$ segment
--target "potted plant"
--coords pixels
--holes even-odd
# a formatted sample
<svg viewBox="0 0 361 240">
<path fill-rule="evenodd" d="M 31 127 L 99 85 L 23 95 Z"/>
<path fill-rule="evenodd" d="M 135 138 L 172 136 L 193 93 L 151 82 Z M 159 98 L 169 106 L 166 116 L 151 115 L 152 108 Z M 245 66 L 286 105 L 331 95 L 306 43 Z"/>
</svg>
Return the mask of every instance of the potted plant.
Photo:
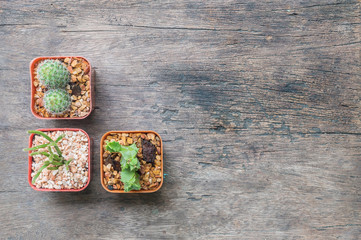
<svg viewBox="0 0 361 240">
<path fill-rule="evenodd" d="M 30 64 L 31 90 L 31 110 L 34 116 L 40 119 L 83 119 L 87 117 L 94 108 L 94 73 L 88 60 L 83 57 L 39 57 L 32 60 Z"/>
<path fill-rule="evenodd" d="M 31 134 L 29 141 L 29 147 L 23 150 L 29 152 L 28 166 L 29 164 L 28 177 L 29 184 L 32 188 L 39 191 L 51 191 L 72 192 L 84 190 L 88 185 L 90 181 L 90 177 L 91 167 L 90 163 L 91 155 L 91 140 L 86 132 L 80 129 L 66 128 L 59 128 L 55 129 L 39 129 L 35 131 L 27 131 Z"/>
<path fill-rule="evenodd" d="M 151 131 L 111 131 L 103 135 L 100 145 L 100 151 L 101 155 L 100 164 L 101 183 L 105 190 L 114 193 L 149 193 L 154 192 L 160 189 L 163 183 L 163 147 L 162 140 L 158 133 Z"/>
</svg>

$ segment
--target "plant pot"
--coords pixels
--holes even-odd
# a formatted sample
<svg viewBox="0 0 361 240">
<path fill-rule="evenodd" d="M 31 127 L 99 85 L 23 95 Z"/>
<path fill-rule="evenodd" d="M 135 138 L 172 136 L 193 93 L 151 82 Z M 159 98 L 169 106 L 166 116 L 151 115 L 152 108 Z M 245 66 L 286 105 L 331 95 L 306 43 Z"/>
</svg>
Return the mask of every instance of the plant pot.
<svg viewBox="0 0 361 240">
<path fill-rule="evenodd" d="M 39 57 L 32 60 L 30 64 L 31 92 L 31 111 L 34 116 L 39 119 L 71 119 L 69 120 L 78 119 L 83 119 L 90 115 L 95 106 L 95 90 L 94 86 L 95 82 L 95 72 L 93 71 L 89 61 L 83 57 L 73 57 L 56 56 L 52 57 Z M 70 93 L 72 101 L 70 108 L 71 109 L 60 115 L 52 114 L 44 109 L 42 98 L 47 90 L 40 82 L 37 78 L 37 67 L 40 62 L 47 59 L 60 60 L 65 64 L 71 73 L 71 79 L 65 90 L 72 93 Z M 76 59 L 78 63 L 73 69 L 72 64 Z M 80 64 L 84 62 L 84 65 Z M 84 68 L 84 70 L 80 69 Z"/>
<path fill-rule="evenodd" d="M 113 193 L 150 193 L 158 191 L 161 187 L 163 183 L 163 145 L 162 140 L 159 134 L 153 131 L 111 131 L 104 134 L 100 143 L 100 166 L 101 184 L 106 191 Z M 124 188 L 123 184 L 120 180 L 120 165 L 114 162 L 120 160 L 115 157 L 117 153 L 112 154 L 105 150 L 106 142 L 112 141 L 113 139 L 122 145 L 129 145 L 133 143 L 136 143 L 139 150 L 137 156 L 139 160 L 141 168 L 139 171 L 141 188 L 140 190 L 134 190 L 126 192 L 121 188 Z M 156 156 L 153 163 L 146 163 L 143 157 L 142 151 L 143 144 L 141 139 L 148 140 L 155 144 L 152 146 L 156 147 Z M 114 167 L 118 169 L 117 174 L 114 174 Z M 118 183 L 111 185 L 107 184 L 110 182 L 114 184 L 114 180 Z M 128 138 L 132 139 L 129 143 Z M 109 172 L 109 164 L 111 165 Z M 109 173 L 113 174 L 109 177 Z M 149 177 L 147 182 L 147 176 Z"/>
<path fill-rule="evenodd" d="M 52 170 L 46 170 L 52 172 L 47 175 L 49 179 L 45 184 L 50 185 L 50 180 L 54 182 L 54 185 L 64 186 L 63 189 L 51 188 L 44 188 L 38 187 L 32 183 L 32 177 L 31 175 L 33 171 L 32 167 L 35 162 L 34 158 L 39 155 L 34 156 L 34 157 L 29 154 L 28 163 L 28 180 L 29 184 L 33 189 L 38 191 L 57 192 L 78 192 L 84 190 L 88 186 L 91 179 L 91 162 L 92 154 L 91 150 L 92 140 L 89 136 L 84 130 L 76 128 L 49 128 L 47 129 L 39 129 L 36 131 L 46 132 L 50 132 L 65 131 L 66 136 L 60 143 L 60 149 L 62 148 L 61 143 L 65 146 L 76 146 L 76 144 L 84 144 L 86 141 L 88 145 L 86 149 L 87 153 L 87 159 L 82 161 L 78 158 L 72 157 L 73 160 L 77 160 L 77 166 L 73 163 L 69 163 L 69 172 L 58 170 L 55 175 L 54 175 Z M 87 178 L 87 182 L 83 182 L 82 186 L 78 188 L 65 188 L 70 186 L 62 184 L 55 184 L 60 181 L 57 177 L 61 177 L 61 173 L 70 174 L 73 178 L 73 182 L 76 178 L 78 173 L 84 179 L 78 178 L 83 181 Z M 81 137 L 85 137 L 84 141 L 71 139 L 71 132 L 77 132 L 79 131 L 83 133 L 83 135 L 78 135 L 74 138 Z M 34 147 L 33 144 L 34 138 L 36 134 L 31 134 L 29 140 L 29 148 Z M 73 148 L 73 151 L 69 150 L 68 157 L 74 153 L 74 152 L 79 153 L 81 148 Z M 37 181 L 42 179 L 40 178 L 45 176 L 40 174 Z M 39 161 L 39 165 L 41 165 L 45 159 Z M 81 170 L 85 170 L 87 171 L 83 174 Z M 79 167 L 79 165 L 84 164 L 84 167 Z M 69 182 L 71 182 L 71 178 L 70 176 Z M 61 142 L 65 140 L 68 142 Z M 54 137 L 51 139 L 55 140 Z M 51 178 L 54 176 L 54 179 Z M 76 169 L 76 171 L 72 170 Z M 48 142 L 47 140 L 44 141 Z"/>
</svg>

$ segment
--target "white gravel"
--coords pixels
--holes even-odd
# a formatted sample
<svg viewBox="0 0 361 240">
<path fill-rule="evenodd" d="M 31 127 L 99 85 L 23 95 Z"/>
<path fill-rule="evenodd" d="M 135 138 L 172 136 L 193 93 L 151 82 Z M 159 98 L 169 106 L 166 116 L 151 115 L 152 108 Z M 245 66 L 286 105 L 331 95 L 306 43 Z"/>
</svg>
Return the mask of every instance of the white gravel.
<svg viewBox="0 0 361 240">
<path fill-rule="evenodd" d="M 85 186 L 89 180 L 88 171 L 88 158 L 89 154 L 88 149 L 88 138 L 82 131 L 54 131 L 50 132 L 44 132 L 54 140 L 63 133 L 65 133 L 65 137 L 58 143 L 58 145 L 63 155 L 66 160 L 73 159 L 69 165 L 69 172 L 64 165 L 60 166 L 58 170 L 52 170 L 44 169 L 36 180 L 35 185 L 37 188 L 56 189 L 79 189 Z M 42 155 L 35 155 L 33 158 L 31 178 L 35 175 L 38 170 L 48 158 Z M 33 147 L 49 142 L 41 136 L 36 135 L 33 140 Z M 44 148 L 39 150 L 41 151 L 48 152 L 48 149 Z M 52 150 L 55 154 L 56 151 L 52 146 Z"/>
</svg>

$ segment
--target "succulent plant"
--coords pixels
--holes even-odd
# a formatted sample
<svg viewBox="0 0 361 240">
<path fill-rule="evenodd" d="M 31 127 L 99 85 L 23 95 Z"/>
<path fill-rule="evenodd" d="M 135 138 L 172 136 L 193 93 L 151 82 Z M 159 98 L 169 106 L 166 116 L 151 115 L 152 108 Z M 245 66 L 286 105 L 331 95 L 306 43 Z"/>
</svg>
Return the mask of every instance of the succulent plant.
<svg viewBox="0 0 361 240">
<path fill-rule="evenodd" d="M 140 168 L 140 163 L 137 157 L 138 149 L 135 143 L 129 146 L 124 146 L 117 142 L 108 142 L 106 148 L 107 151 L 111 152 L 118 152 L 122 154 L 121 160 L 120 165 L 121 163 L 121 180 L 124 185 L 124 192 L 128 192 L 132 190 L 140 190 L 141 186 L 140 181 L 140 176 L 137 172 Z"/>
<path fill-rule="evenodd" d="M 69 109 L 71 102 L 71 98 L 67 91 L 63 89 L 51 89 L 53 90 L 49 90 L 45 93 L 43 101 L 44 101 L 44 106 L 48 112 L 52 113 L 53 114 L 61 114 L 65 112 L 65 111 Z"/>
<path fill-rule="evenodd" d="M 37 68 L 37 76 L 44 86 L 51 89 L 60 88 L 65 88 L 67 84 L 70 80 L 70 73 L 66 66 L 61 62 L 58 60 L 45 60 L 41 62 Z"/>
<path fill-rule="evenodd" d="M 55 141 L 43 132 L 39 131 L 29 131 L 27 132 L 31 134 L 33 133 L 42 136 L 50 142 L 45 144 L 33 147 L 24 149 L 24 151 L 33 151 L 30 155 L 30 156 L 39 155 L 43 155 L 49 158 L 49 160 L 45 161 L 44 164 L 38 171 L 34 176 L 32 180 L 32 184 L 35 184 L 36 180 L 39 176 L 42 171 L 46 168 L 49 170 L 57 170 L 60 166 L 65 165 L 66 168 L 69 172 L 69 164 L 72 160 L 73 159 L 65 160 L 65 159 L 62 155 L 62 153 L 60 149 L 57 144 L 61 139 L 65 137 L 65 134 L 60 135 Z M 39 151 L 35 152 L 35 151 L 47 147 L 48 151 L 49 152 L 41 152 Z M 56 153 L 53 153 L 51 146 L 55 147 Z M 53 166 L 49 166 L 50 164 L 55 165 Z"/>
</svg>

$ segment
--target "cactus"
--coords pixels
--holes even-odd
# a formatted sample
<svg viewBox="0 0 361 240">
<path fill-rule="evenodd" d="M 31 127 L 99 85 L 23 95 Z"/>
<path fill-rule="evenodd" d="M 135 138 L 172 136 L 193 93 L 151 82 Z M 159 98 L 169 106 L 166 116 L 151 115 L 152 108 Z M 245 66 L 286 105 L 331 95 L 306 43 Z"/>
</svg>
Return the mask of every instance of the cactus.
<svg viewBox="0 0 361 240">
<path fill-rule="evenodd" d="M 68 110 L 70 106 L 71 102 L 71 100 L 70 96 L 65 89 L 53 89 L 51 90 L 50 90 L 45 93 L 43 101 L 44 101 L 44 105 L 46 109 L 49 113 L 56 114 L 61 114 Z"/>
<path fill-rule="evenodd" d="M 65 88 L 67 84 L 70 80 L 70 73 L 66 66 L 61 62 L 58 60 L 44 60 L 44 61 L 40 63 L 37 69 L 37 76 L 44 86 L 51 89 L 60 88 Z"/>
</svg>

